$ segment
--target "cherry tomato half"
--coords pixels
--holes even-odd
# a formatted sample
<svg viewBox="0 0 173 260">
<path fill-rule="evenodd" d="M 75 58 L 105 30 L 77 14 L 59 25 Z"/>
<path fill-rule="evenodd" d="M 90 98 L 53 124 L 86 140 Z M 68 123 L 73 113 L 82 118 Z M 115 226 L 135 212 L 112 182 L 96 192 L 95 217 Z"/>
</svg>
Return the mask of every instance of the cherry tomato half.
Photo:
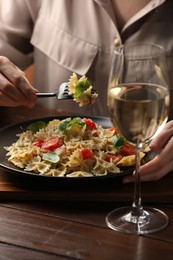
<svg viewBox="0 0 173 260">
<path fill-rule="evenodd" d="M 91 119 L 87 118 L 83 118 L 82 121 L 87 125 L 90 130 L 92 130 L 97 128 L 95 122 Z"/>
<path fill-rule="evenodd" d="M 33 145 L 39 147 L 41 147 L 44 142 L 43 140 L 37 139 L 35 141 L 34 139 Z"/>
<path fill-rule="evenodd" d="M 81 151 L 82 156 L 83 160 L 91 159 L 92 157 L 92 151 L 91 150 L 87 148 L 83 148 Z"/>
<path fill-rule="evenodd" d="M 134 155 L 135 153 L 135 146 L 132 144 L 124 144 L 121 150 L 121 153 L 126 156 L 130 155 Z"/>
<path fill-rule="evenodd" d="M 54 150 L 59 147 L 60 147 L 62 143 L 61 144 L 61 139 L 58 137 L 54 137 L 50 139 L 45 141 L 44 142 L 41 147 L 42 149 L 50 151 Z"/>
</svg>

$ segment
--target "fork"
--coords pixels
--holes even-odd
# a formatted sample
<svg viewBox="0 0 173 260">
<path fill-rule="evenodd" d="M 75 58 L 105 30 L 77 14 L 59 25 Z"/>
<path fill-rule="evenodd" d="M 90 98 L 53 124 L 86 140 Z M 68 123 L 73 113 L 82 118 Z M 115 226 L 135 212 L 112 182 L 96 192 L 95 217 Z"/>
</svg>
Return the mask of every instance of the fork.
<svg viewBox="0 0 173 260">
<path fill-rule="evenodd" d="M 47 93 L 36 93 L 37 97 L 40 98 L 51 97 L 55 96 L 58 100 L 69 99 L 73 99 L 73 95 L 70 95 L 69 92 L 69 88 L 68 90 L 69 84 L 68 82 L 64 82 L 66 83 L 62 83 L 60 86 L 58 91 L 57 92 Z"/>
<path fill-rule="evenodd" d="M 60 86 L 58 91 L 57 92 L 47 93 L 36 93 L 37 97 L 39 98 L 52 97 L 54 96 L 59 100 L 73 99 L 73 95 L 69 94 L 69 83 L 67 82 L 63 83 Z M 93 88 L 91 91 L 91 94 L 94 94 L 95 92 L 95 91 Z"/>
</svg>

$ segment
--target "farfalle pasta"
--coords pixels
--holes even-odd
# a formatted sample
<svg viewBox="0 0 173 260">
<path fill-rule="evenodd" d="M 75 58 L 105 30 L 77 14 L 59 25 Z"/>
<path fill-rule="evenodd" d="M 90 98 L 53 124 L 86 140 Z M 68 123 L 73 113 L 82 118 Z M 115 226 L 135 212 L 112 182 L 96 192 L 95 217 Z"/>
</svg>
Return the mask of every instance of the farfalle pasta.
<svg viewBox="0 0 173 260">
<path fill-rule="evenodd" d="M 61 120 L 55 119 L 47 123 L 40 121 L 30 124 L 26 131 L 18 135 L 17 141 L 10 146 L 6 147 L 7 153 L 8 161 L 27 172 L 31 172 L 39 175 L 63 177 L 82 177 L 103 176 L 108 174 L 115 174 L 120 172 L 120 166 L 130 166 L 134 165 L 134 146 L 126 141 L 117 131 L 115 128 L 109 128 L 105 129 L 100 125 L 96 124 L 92 119 L 76 117 L 74 118 L 68 118 Z M 141 159 L 145 154 L 141 152 Z"/>
<path fill-rule="evenodd" d="M 88 80 L 86 76 L 82 76 L 82 77 L 78 79 L 76 74 L 74 73 L 73 73 L 69 80 L 69 94 L 73 95 L 73 100 L 77 103 L 78 103 L 80 107 L 91 104 L 95 103 L 96 99 L 98 96 L 99 95 L 95 92 L 93 92 L 93 88 Z"/>
</svg>

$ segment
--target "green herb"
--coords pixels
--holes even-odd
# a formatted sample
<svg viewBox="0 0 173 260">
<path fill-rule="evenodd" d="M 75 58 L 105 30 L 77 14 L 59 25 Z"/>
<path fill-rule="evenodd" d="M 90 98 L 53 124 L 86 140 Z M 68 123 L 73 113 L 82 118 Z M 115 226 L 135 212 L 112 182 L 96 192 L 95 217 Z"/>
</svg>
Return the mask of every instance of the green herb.
<svg viewBox="0 0 173 260">
<path fill-rule="evenodd" d="M 122 136 L 119 134 L 118 134 L 112 137 L 112 143 L 115 147 L 116 149 L 120 149 L 124 144 L 124 140 Z"/>
<path fill-rule="evenodd" d="M 38 122 L 31 123 L 27 128 L 27 130 L 29 130 L 35 133 L 39 130 L 39 129 L 44 128 L 46 127 L 46 123 L 43 121 L 36 121 Z"/>
<path fill-rule="evenodd" d="M 75 92 L 74 94 L 74 98 L 79 98 L 84 91 L 88 89 L 91 85 L 89 81 L 86 79 L 85 79 L 78 81 L 76 84 Z"/>
<path fill-rule="evenodd" d="M 60 123 L 59 128 L 60 131 L 63 132 L 68 128 L 75 125 L 79 125 L 82 126 L 86 124 L 80 120 L 82 119 L 78 117 L 76 117 L 76 118 L 64 120 L 64 121 Z"/>
<path fill-rule="evenodd" d="M 43 154 L 42 159 L 49 162 L 53 163 L 57 163 L 61 160 L 60 159 L 59 155 L 55 152 L 51 152 L 53 151 Z"/>
<path fill-rule="evenodd" d="M 59 131 L 64 132 L 68 126 L 71 120 L 72 119 L 65 119 L 67 120 L 63 120 L 59 125 Z"/>
<path fill-rule="evenodd" d="M 82 119 L 79 117 L 75 117 L 77 118 L 74 118 L 70 121 L 69 126 L 80 125 L 82 126 L 86 124 L 80 120 Z"/>
</svg>

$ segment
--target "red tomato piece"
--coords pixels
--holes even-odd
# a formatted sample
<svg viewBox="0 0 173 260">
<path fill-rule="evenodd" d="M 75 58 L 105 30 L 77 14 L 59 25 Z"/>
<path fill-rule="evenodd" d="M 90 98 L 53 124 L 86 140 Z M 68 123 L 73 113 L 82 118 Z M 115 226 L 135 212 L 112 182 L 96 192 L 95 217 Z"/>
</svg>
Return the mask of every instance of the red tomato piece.
<svg viewBox="0 0 173 260">
<path fill-rule="evenodd" d="M 37 139 L 35 141 L 34 139 L 33 145 L 39 147 L 41 147 L 44 142 L 43 140 Z"/>
<path fill-rule="evenodd" d="M 87 125 L 90 130 L 92 130 L 97 128 L 95 122 L 91 119 L 87 118 L 83 118 L 82 121 Z"/>
<path fill-rule="evenodd" d="M 113 127 L 109 128 L 109 129 L 112 133 L 113 135 L 117 135 L 118 133 L 117 129 Z"/>
<path fill-rule="evenodd" d="M 91 150 L 87 148 L 83 148 L 81 151 L 82 156 L 83 160 L 91 159 L 92 157 L 92 151 Z"/>
<path fill-rule="evenodd" d="M 105 158 L 105 161 L 109 162 L 114 161 L 118 162 L 119 161 L 122 159 L 122 155 L 118 154 L 112 154 L 108 153 L 106 154 L 104 160 Z"/>
<path fill-rule="evenodd" d="M 121 150 L 121 153 L 126 156 L 130 155 L 134 155 L 135 153 L 135 146 L 132 144 L 124 144 Z"/>
<path fill-rule="evenodd" d="M 61 139 L 58 137 L 52 137 L 51 139 L 44 141 L 44 142 L 41 147 L 42 149 L 50 151 L 54 150 L 59 147 L 61 146 Z"/>
</svg>

